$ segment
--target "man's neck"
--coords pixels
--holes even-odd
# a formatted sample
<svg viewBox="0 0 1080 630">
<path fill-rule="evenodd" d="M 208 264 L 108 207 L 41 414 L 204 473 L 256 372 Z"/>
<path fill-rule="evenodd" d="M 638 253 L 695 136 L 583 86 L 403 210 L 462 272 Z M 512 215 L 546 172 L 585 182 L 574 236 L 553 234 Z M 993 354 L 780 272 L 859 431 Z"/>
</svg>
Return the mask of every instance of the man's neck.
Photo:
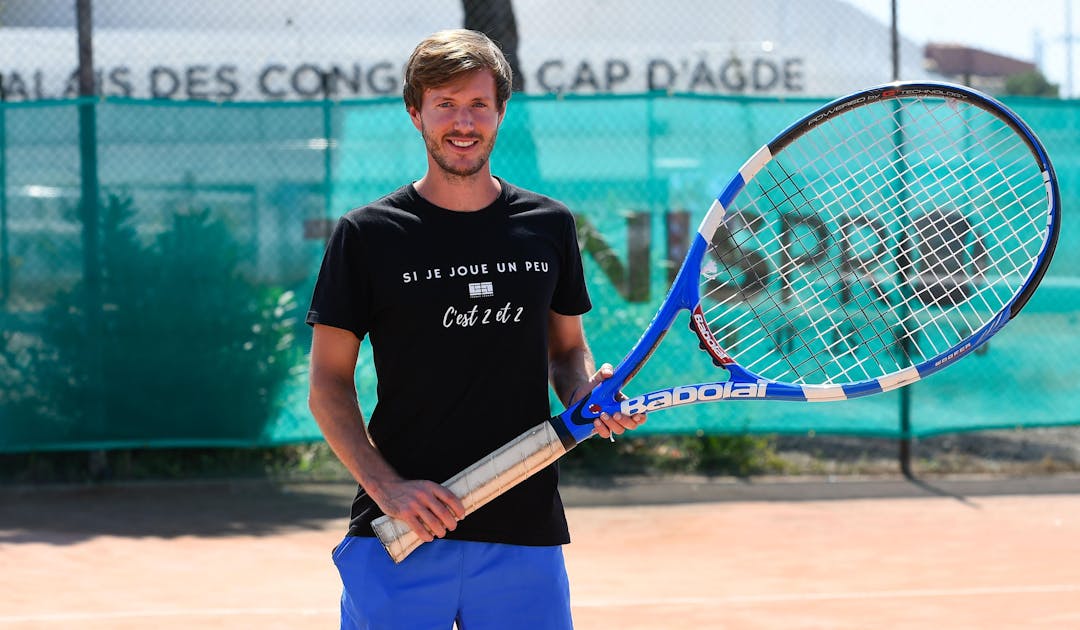
<svg viewBox="0 0 1080 630">
<path fill-rule="evenodd" d="M 430 170 L 423 178 L 414 183 L 414 187 L 421 196 L 429 202 L 444 209 L 461 212 L 477 211 L 487 207 L 496 200 L 501 192 L 501 184 L 488 172 L 468 177 L 447 176 L 441 173 L 435 173 Z"/>
</svg>

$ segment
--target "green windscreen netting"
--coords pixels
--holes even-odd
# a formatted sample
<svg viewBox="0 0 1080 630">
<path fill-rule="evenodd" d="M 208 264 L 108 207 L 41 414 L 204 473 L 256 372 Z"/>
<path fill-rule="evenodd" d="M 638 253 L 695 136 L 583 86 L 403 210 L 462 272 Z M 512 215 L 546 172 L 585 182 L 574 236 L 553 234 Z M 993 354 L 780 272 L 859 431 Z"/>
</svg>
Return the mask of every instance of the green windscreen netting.
<svg viewBox="0 0 1080 630">
<path fill-rule="evenodd" d="M 0 451 L 154 445 L 256 445 L 319 439 L 319 431 L 306 408 L 308 329 L 303 320 L 328 229 L 335 217 L 424 174 L 424 149 L 398 98 L 374 101 L 222 104 L 111 100 L 8 103 L 0 112 Z M 548 97 L 518 95 L 513 99 L 492 161 L 495 174 L 565 201 L 576 213 L 594 308 L 584 321 L 597 360 L 616 362 L 625 354 L 655 312 L 694 229 L 712 199 L 751 152 L 823 100 L 669 95 Z M 1080 285 L 1076 280 L 1078 235 L 1071 217 L 1080 183 L 1080 103 L 1014 98 L 1007 102 L 1029 122 L 1047 146 L 1061 181 L 1064 221 L 1057 253 L 1044 283 L 1021 316 L 975 355 L 908 389 L 913 432 L 920 436 L 950 431 L 1080 423 Z M 654 414 L 643 432 L 823 432 L 886 436 L 900 435 L 901 393 L 836 403 L 735 402 L 684 407 Z M 628 392 L 708 377 L 707 360 L 680 323 Z M 93 113 L 100 201 L 93 210 L 82 207 L 80 108 Z M 374 378 L 365 342 L 357 379 L 363 407 L 375 405 Z M 435 355 L 431 360 L 454 370 L 454 358 Z"/>
</svg>

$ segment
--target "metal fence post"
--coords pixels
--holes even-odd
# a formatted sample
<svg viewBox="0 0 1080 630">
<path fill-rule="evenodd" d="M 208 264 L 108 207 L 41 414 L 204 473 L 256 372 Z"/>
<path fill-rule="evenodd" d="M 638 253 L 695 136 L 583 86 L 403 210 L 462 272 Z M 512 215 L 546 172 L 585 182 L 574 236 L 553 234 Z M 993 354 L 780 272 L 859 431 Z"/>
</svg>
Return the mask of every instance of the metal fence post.
<svg viewBox="0 0 1080 630">
<path fill-rule="evenodd" d="M 80 213 L 82 224 L 84 306 L 86 334 L 85 350 L 88 354 L 87 392 L 88 398 L 86 408 L 88 425 L 102 437 L 105 432 L 105 377 L 103 373 L 102 308 L 99 195 L 96 131 L 96 83 L 93 59 L 92 20 L 92 0 L 76 0 L 75 4 L 78 39 L 79 71 L 79 126 L 81 194 Z M 107 468 L 107 459 L 104 450 L 95 450 L 89 454 L 89 470 L 93 477 L 103 476 Z"/>
<path fill-rule="evenodd" d="M 900 401 L 899 410 L 900 430 L 898 458 L 901 472 L 907 478 L 912 478 L 911 459 L 910 387 L 903 387 L 899 391 Z M 892 81 L 900 81 L 900 51 L 897 12 L 898 0 L 891 0 L 891 15 L 890 26 L 891 48 L 891 60 L 892 66 L 891 75 Z"/>
<path fill-rule="evenodd" d="M 8 222 L 7 185 L 6 116 L 6 90 L 4 84 L 4 76 L 0 73 L 0 306 L 4 306 L 9 302 L 11 289 L 11 264 L 9 246 Z"/>
</svg>

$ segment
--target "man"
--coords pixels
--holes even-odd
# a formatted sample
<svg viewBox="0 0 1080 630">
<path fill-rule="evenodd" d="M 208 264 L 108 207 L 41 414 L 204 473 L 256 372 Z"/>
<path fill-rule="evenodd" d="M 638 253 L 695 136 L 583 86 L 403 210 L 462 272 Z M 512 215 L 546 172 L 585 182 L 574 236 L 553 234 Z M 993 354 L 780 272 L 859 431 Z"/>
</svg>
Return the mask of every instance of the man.
<svg viewBox="0 0 1080 630">
<path fill-rule="evenodd" d="M 307 321 L 314 326 L 309 405 L 329 445 L 359 483 L 348 535 L 333 554 L 344 584 L 341 628 L 464 628 L 570 628 L 569 589 L 560 545 L 570 542 L 553 464 L 466 518 L 460 499 L 440 483 L 549 416 L 548 381 L 565 405 L 581 398 L 612 372 L 606 363 L 597 373 L 582 329 L 581 314 L 590 309 L 572 215 L 564 205 L 492 176 L 488 162 L 511 90 L 511 69 L 495 44 L 480 32 L 456 30 L 436 33 L 419 44 L 406 66 L 404 98 L 408 113 L 427 146 L 425 177 L 341 218 L 329 240 Z M 402 520 L 428 543 L 396 566 L 374 538 L 370 522 L 384 513 Z M 378 380 L 378 402 L 365 429 L 353 381 L 359 343 L 369 336 Z M 604 415 L 596 421 L 595 431 L 604 438 L 639 426 L 645 416 Z"/>
</svg>

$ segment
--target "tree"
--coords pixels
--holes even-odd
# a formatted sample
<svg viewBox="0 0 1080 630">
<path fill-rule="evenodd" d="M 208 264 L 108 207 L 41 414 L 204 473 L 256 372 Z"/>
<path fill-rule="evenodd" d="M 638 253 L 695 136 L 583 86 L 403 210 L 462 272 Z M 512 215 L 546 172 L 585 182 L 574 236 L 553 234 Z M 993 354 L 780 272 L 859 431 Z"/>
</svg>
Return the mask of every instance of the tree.
<svg viewBox="0 0 1080 630">
<path fill-rule="evenodd" d="M 521 70 L 518 54 L 519 37 L 511 0 L 462 0 L 464 12 L 464 28 L 481 32 L 485 34 L 498 44 L 510 65 L 513 72 L 513 92 L 525 91 L 524 76 Z"/>
<path fill-rule="evenodd" d="M 520 65 L 518 54 L 519 36 L 511 0 L 462 0 L 465 28 L 484 33 L 499 46 L 511 67 L 513 74 L 513 92 L 523 92 L 525 88 L 525 78 Z M 500 168 L 504 176 L 518 184 L 527 187 L 537 187 L 541 185 L 536 146 L 532 133 L 528 107 L 518 107 L 507 117 L 500 129 Z"/>
<path fill-rule="evenodd" d="M 169 211 L 157 234 L 139 232 L 138 213 L 129 200 L 112 197 L 102 209 L 100 338 L 94 348 L 89 345 L 84 281 L 56 294 L 44 311 L 35 336 L 0 334 L 0 407 L 20 414 L 22 420 L 0 430 L 0 436 L 14 443 L 125 441 L 146 442 L 227 440 L 257 444 L 274 412 L 278 394 L 303 351 L 293 345 L 293 327 L 300 308 L 293 293 L 280 288 L 256 285 L 239 271 L 246 254 L 225 221 L 210 209 Z M 87 400 L 100 398 L 106 425 L 99 428 L 88 424 Z M 90 354 L 100 347 L 100 357 Z"/>
<path fill-rule="evenodd" d="M 1026 72 L 1012 75 L 1007 77 L 1005 83 L 1005 93 L 1011 95 L 1018 95 L 1059 98 L 1059 85 L 1050 83 L 1040 71 L 1032 70 Z"/>
</svg>

